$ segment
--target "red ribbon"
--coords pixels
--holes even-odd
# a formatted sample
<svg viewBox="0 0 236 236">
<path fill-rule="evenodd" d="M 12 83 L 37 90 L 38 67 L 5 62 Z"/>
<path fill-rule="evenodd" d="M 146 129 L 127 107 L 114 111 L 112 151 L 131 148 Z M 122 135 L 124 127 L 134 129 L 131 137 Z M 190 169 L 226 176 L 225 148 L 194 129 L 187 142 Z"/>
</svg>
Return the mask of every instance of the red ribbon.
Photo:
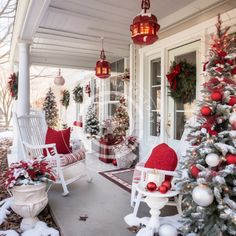
<svg viewBox="0 0 236 236">
<path fill-rule="evenodd" d="M 170 88 L 176 90 L 177 86 L 177 82 L 176 77 L 180 72 L 181 69 L 180 64 L 177 64 L 171 73 L 167 74 L 166 76 L 170 85 Z"/>
</svg>

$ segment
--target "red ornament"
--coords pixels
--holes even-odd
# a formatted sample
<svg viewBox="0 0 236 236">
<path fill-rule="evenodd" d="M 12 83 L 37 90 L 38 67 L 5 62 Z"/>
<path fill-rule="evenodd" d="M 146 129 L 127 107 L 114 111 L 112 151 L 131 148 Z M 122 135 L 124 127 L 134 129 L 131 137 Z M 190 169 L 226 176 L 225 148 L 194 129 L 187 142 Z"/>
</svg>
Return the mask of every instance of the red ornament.
<svg viewBox="0 0 236 236">
<path fill-rule="evenodd" d="M 197 178 L 199 173 L 201 172 L 194 164 L 192 167 L 191 165 L 191 170 L 190 170 L 192 177 Z"/>
<path fill-rule="evenodd" d="M 226 158 L 225 156 L 228 165 L 232 164 L 236 165 L 236 155 L 234 154 L 228 154 L 227 156 L 226 154 Z"/>
<path fill-rule="evenodd" d="M 228 102 L 228 105 L 233 106 L 236 104 L 236 96 L 230 96 L 230 98 Z"/>
<path fill-rule="evenodd" d="M 143 10 L 142 13 L 137 16 L 133 19 L 133 23 L 130 27 L 130 30 L 132 34 L 132 39 L 135 44 L 144 45 L 148 45 L 152 44 L 159 39 L 157 34 L 159 29 L 160 29 L 160 25 L 157 23 L 157 19 L 156 16 L 151 14 L 147 14 L 146 12 L 150 7 L 150 0 L 142 0 L 142 4 L 141 6 Z"/>
<path fill-rule="evenodd" d="M 115 159 L 114 158 L 112 162 L 114 166 L 117 166 L 117 160 Z"/>
<path fill-rule="evenodd" d="M 234 75 L 236 74 L 236 66 L 231 70 L 231 74 Z"/>
<path fill-rule="evenodd" d="M 221 92 L 215 91 L 217 92 L 213 92 L 211 95 L 211 99 L 214 101 L 221 101 L 222 97 L 222 96 Z"/>
<path fill-rule="evenodd" d="M 219 56 L 224 57 L 228 54 L 224 51 L 219 51 L 218 54 Z"/>
<path fill-rule="evenodd" d="M 102 41 L 102 48 L 100 56 L 100 60 L 98 62 L 97 60 L 95 71 L 96 76 L 100 78 L 101 79 L 105 79 L 109 77 L 110 77 L 111 68 L 110 67 L 110 63 L 107 61 L 106 60 L 105 52 L 103 48 L 103 38 Z"/>
<path fill-rule="evenodd" d="M 167 180 L 165 181 L 160 185 L 162 186 L 166 186 L 168 190 L 170 190 L 172 186 L 170 181 Z"/>
<path fill-rule="evenodd" d="M 166 186 L 162 185 L 161 185 L 158 190 L 159 190 L 160 193 L 165 194 L 168 190 L 168 188 Z"/>
<path fill-rule="evenodd" d="M 152 192 L 156 191 L 157 189 L 157 185 L 153 182 L 149 182 L 146 187 L 147 189 L 147 191 Z"/>
<path fill-rule="evenodd" d="M 207 106 L 203 106 L 200 111 L 202 112 L 200 113 L 204 116 L 208 116 L 211 115 L 212 110 L 211 109 L 211 108 Z"/>
</svg>

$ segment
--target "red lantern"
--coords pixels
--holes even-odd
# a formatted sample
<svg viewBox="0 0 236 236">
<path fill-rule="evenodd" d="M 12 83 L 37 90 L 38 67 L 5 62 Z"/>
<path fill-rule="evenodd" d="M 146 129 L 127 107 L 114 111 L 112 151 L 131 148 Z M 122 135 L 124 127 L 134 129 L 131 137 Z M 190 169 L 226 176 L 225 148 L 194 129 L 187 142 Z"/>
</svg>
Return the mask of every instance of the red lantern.
<svg viewBox="0 0 236 236">
<path fill-rule="evenodd" d="M 157 23 L 157 19 L 156 16 L 146 12 L 150 7 L 150 0 L 142 0 L 142 4 L 141 6 L 143 10 L 142 10 L 141 14 L 137 16 L 133 19 L 133 23 L 130 27 L 130 31 L 132 32 L 132 39 L 135 44 L 144 45 L 148 45 L 152 44 L 159 39 L 157 34 L 159 29 L 160 29 L 160 25 Z"/>
<path fill-rule="evenodd" d="M 102 48 L 100 56 L 100 59 L 101 60 L 97 61 L 95 71 L 96 76 L 102 79 L 106 79 L 106 78 L 110 77 L 111 68 L 110 67 L 110 63 L 107 61 L 106 60 L 105 52 L 103 48 L 103 38 L 102 40 Z"/>
</svg>

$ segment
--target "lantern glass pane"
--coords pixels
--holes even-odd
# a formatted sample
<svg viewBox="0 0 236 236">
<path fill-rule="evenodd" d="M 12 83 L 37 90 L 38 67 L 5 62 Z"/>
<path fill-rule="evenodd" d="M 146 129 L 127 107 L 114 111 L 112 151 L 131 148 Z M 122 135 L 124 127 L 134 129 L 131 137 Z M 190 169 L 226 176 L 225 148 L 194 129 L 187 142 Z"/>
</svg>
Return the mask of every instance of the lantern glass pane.
<svg viewBox="0 0 236 236">
<path fill-rule="evenodd" d="M 107 67 L 102 67 L 102 74 L 107 74 Z"/>
</svg>

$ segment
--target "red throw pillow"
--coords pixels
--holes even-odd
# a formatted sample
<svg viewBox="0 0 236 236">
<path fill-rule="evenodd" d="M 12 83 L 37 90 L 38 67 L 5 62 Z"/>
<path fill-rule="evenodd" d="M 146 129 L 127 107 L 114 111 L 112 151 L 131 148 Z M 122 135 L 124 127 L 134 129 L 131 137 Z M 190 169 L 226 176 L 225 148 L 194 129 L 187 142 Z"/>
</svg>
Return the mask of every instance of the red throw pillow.
<svg viewBox="0 0 236 236">
<path fill-rule="evenodd" d="M 164 143 L 157 145 L 152 151 L 152 152 L 149 158 L 145 164 L 145 167 L 148 168 L 158 169 L 162 170 L 173 171 L 176 169 L 178 161 L 178 158 L 176 152 L 166 144 Z M 166 176 L 166 180 L 171 180 L 172 177 L 168 176 Z"/>
<path fill-rule="evenodd" d="M 56 143 L 57 152 L 60 154 L 67 154 L 71 152 L 70 143 L 70 128 L 64 130 L 60 130 L 58 131 L 51 128 L 48 128 L 46 135 L 46 137 L 45 144 L 49 144 Z M 47 154 L 46 150 L 43 150 L 44 157 L 45 156 L 47 156 Z"/>
</svg>

